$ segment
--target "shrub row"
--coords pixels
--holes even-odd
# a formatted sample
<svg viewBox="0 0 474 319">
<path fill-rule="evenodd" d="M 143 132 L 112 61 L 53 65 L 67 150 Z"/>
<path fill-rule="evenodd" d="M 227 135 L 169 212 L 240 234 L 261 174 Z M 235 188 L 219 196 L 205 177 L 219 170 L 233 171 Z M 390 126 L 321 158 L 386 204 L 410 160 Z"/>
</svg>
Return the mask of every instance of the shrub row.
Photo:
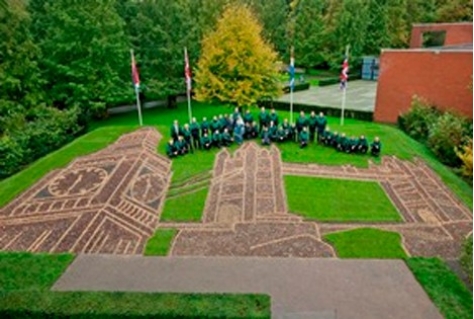
<svg viewBox="0 0 474 319">
<path fill-rule="evenodd" d="M 62 111 L 48 107 L 38 107 L 26 113 L 20 124 L 14 129 L 4 132 L 0 137 L 0 179 L 5 178 L 17 172 L 32 162 L 69 142 L 84 131 L 84 127 L 80 125 L 79 116 L 77 109 Z"/>
<path fill-rule="evenodd" d="M 426 144 L 441 162 L 452 167 L 458 167 L 463 163 L 456 153 L 457 149 L 467 144 L 472 133 L 472 122 L 468 121 L 467 118 L 458 115 L 451 112 L 443 112 L 437 109 L 424 100 L 418 97 L 414 97 L 410 111 L 398 117 L 398 124 L 400 128 L 413 138 Z"/>
<path fill-rule="evenodd" d="M 310 85 L 308 82 L 304 82 L 302 83 L 298 83 L 294 85 L 293 93 L 294 92 L 301 91 L 309 89 Z M 290 87 L 291 86 L 288 85 L 284 86 L 283 91 L 285 93 L 289 93 L 290 91 Z"/>
<path fill-rule="evenodd" d="M 472 285 L 473 265 L 473 238 L 472 233 L 465 241 L 463 244 L 463 247 L 460 260 L 461 265 L 464 271 L 468 277 Z"/>
<path fill-rule="evenodd" d="M 322 106 L 314 105 L 309 105 L 297 103 L 293 103 L 293 112 L 298 113 L 302 110 L 308 113 L 314 110 L 316 113 L 323 112 L 326 116 L 335 117 L 341 117 L 341 109 Z M 356 110 L 345 110 L 344 115 L 345 118 L 352 118 L 367 121 L 373 121 L 373 112 L 362 111 Z M 260 101 L 257 103 L 259 107 L 263 106 L 267 108 L 273 107 L 278 110 L 290 111 L 290 103 L 281 101 L 272 101 L 266 100 L 264 101 Z"/>
</svg>

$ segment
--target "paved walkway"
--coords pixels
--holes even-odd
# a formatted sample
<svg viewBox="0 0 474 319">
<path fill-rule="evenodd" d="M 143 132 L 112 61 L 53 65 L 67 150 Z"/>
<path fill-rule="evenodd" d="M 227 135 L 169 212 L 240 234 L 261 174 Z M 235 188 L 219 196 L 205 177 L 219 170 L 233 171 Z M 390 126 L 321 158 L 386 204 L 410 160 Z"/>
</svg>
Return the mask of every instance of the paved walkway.
<svg viewBox="0 0 474 319">
<path fill-rule="evenodd" d="M 348 88 L 346 94 L 346 109 L 373 112 L 375 107 L 375 101 L 377 85 L 377 82 L 371 81 L 358 80 L 348 82 Z M 295 104 L 316 105 L 335 108 L 341 108 L 342 94 L 338 84 L 329 86 L 319 87 L 311 86 L 309 90 L 295 92 L 293 98 Z M 285 94 L 276 101 L 290 102 L 290 94 Z"/>
<path fill-rule="evenodd" d="M 365 260 L 258 258 L 143 257 L 135 256 L 99 255 L 79 255 L 54 286 L 52 290 L 67 291 L 76 290 L 99 291 L 184 292 L 211 293 L 259 293 L 270 294 L 272 298 L 272 318 L 350 319 L 408 318 L 441 319 L 442 317 L 402 261 L 396 260 Z"/>
</svg>

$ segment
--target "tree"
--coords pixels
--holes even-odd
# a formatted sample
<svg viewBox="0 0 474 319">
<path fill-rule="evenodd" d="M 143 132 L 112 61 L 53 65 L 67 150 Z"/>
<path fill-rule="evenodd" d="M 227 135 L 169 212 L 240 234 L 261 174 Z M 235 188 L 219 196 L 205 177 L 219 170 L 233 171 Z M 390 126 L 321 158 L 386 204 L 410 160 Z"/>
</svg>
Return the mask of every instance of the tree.
<svg viewBox="0 0 474 319">
<path fill-rule="evenodd" d="M 473 0 L 439 0 L 438 7 L 436 12 L 437 18 L 437 22 L 454 22 L 465 21 L 472 22 L 473 16 Z"/>
<path fill-rule="evenodd" d="M 45 89 L 49 94 L 49 98 L 58 108 L 71 107 L 77 105 L 87 114 L 101 116 L 105 111 L 107 106 L 133 99 L 133 90 L 131 89 L 129 44 L 124 32 L 124 23 L 114 8 L 115 0 L 106 0 L 98 2 L 93 0 L 73 1 L 32 0 L 30 6 L 35 22 L 35 37 L 38 42 L 42 52 L 41 66 L 44 71 L 44 77 L 47 82 Z"/>
<path fill-rule="evenodd" d="M 324 30 L 323 17 L 322 15 L 324 6 L 324 0 L 306 0 L 300 3 L 296 16 L 294 30 L 294 43 L 296 62 L 300 65 L 306 67 L 312 67 L 320 65 L 324 62 L 323 45 L 323 34 Z"/>
<path fill-rule="evenodd" d="M 37 61 L 39 53 L 38 47 L 34 43 L 30 31 L 30 17 L 22 1 L 8 0 L 4 7 L 0 6 L 0 32 L 2 35 L 0 42 L 0 103 L 10 101 L 28 108 L 40 102 L 41 102 L 41 82 L 39 69 L 37 65 Z M 0 107 L 0 117 L 6 110 Z M 15 112 L 15 109 L 10 108 L 6 111 L 10 113 Z M 16 106 L 17 109 L 22 107 Z"/>
<path fill-rule="evenodd" d="M 193 7 L 191 1 L 179 0 L 169 2 L 152 0 L 145 0 L 137 3 L 137 15 L 130 23 L 131 39 L 136 51 L 142 81 L 146 89 L 145 93 L 149 97 L 161 98 L 169 96 L 174 96 L 185 91 L 184 72 L 184 56 L 183 49 L 187 46 L 191 63 L 196 60 L 199 53 L 199 45 L 197 17 L 193 17 Z"/>
<path fill-rule="evenodd" d="M 251 105 L 264 98 L 270 98 L 278 96 L 281 90 L 278 80 L 278 75 L 276 61 L 276 54 L 262 38 L 262 28 L 257 20 L 248 7 L 236 4 L 227 7 L 217 23 L 216 29 L 205 36 L 202 42 L 202 49 L 195 77 L 196 85 L 196 98 L 201 101 L 215 100 L 240 106 Z"/>
</svg>

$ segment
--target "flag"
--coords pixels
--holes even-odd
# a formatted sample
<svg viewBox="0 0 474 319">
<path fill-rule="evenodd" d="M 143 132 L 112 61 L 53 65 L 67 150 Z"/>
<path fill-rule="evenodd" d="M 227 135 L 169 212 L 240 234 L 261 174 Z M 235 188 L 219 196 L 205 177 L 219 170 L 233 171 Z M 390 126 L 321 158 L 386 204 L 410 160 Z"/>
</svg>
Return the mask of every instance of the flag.
<svg viewBox="0 0 474 319">
<path fill-rule="evenodd" d="M 292 90 L 294 88 L 295 80 L 295 73 L 294 56 L 294 51 L 292 47 L 291 51 L 290 64 L 289 70 L 290 76 L 290 86 Z"/>
<path fill-rule="evenodd" d="M 184 51 L 185 55 L 185 70 L 184 68 L 185 80 L 188 93 L 189 92 L 191 92 L 191 82 L 192 80 L 191 73 L 188 56 L 186 47 Z"/>
<path fill-rule="evenodd" d="M 136 89 L 138 89 L 140 85 L 139 75 L 134 56 L 133 52 L 132 50 L 131 57 L 131 67 L 132 77 L 132 81 Z"/>
<path fill-rule="evenodd" d="M 342 69 L 340 77 L 340 86 L 341 90 L 344 89 L 346 89 L 347 85 L 349 68 L 348 56 L 346 55 L 342 65 Z"/>
</svg>

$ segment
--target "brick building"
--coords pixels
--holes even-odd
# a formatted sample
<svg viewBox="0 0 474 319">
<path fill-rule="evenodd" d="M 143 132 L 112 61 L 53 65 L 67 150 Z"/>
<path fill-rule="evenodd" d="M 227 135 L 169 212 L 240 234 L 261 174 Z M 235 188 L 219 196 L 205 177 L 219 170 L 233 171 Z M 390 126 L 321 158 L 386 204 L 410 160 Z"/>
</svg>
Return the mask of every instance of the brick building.
<svg viewBox="0 0 474 319">
<path fill-rule="evenodd" d="M 383 49 L 380 58 L 380 67 L 374 115 L 375 121 L 395 123 L 399 115 L 405 113 L 410 107 L 412 96 L 417 95 L 423 97 L 441 109 L 451 109 L 472 118 L 473 114 L 473 96 L 469 86 L 472 82 L 473 64 L 473 23 L 443 23 L 441 24 L 421 24 L 413 26 L 409 49 Z M 422 47 L 433 44 L 437 46 Z"/>
</svg>

